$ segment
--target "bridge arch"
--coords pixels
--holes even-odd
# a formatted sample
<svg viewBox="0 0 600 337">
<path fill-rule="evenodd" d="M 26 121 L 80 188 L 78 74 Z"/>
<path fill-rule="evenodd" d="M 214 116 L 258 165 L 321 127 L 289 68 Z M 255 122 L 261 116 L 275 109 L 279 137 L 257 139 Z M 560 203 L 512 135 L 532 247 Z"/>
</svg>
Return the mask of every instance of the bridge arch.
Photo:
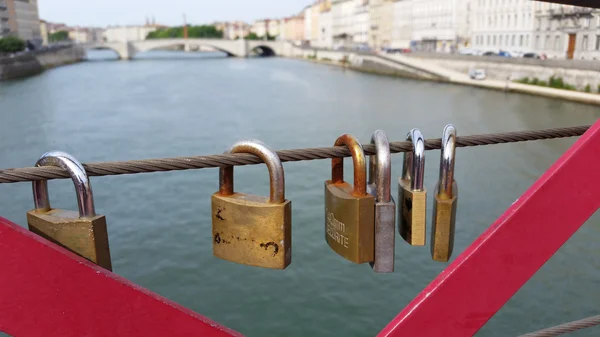
<svg viewBox="0 0 600 337">
<path fill-rule="evenodd" d="M 96 45 L 98 46 L 93 46 L 85 48 L 86 51 L 95 50 L 106 50 L 114 52 L 117 58 L 118 59 L 119 59 L 123 58 L 120 52 L 117 48 L 109 47 L 110 46 Z"/>
<path fill-rule="evenodd" d="M 268 57 L 277 56 L 277 54 L 275 50 L 269 46 L 265 45 L 258 45 L 254 47 L 253 47 L 251 51 L 257 53 L 259 56 L 264 57 Z"/>
</svg>

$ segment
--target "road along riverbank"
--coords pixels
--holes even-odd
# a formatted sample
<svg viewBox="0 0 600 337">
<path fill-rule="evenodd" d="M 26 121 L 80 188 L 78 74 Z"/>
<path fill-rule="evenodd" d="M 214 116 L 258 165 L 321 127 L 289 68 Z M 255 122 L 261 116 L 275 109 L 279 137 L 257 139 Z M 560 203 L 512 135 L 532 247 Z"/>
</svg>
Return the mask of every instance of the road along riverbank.
<svg viewBox="0 0 600 337">
<path fill-rule="evenodd" d="M 78 46 L 65 46 L 51 49 L 9 56 L 0 57 L 0 80 L 8 80 L 30 76 L 38 74 L 47 69 L 55 67 L 79 62 L 84 60 L 86 55 L 85 50 Z"/>
<path fill-rule="evenodd" d="M 576 62 L 571 65 L 569 61 L 545 60 L 515 60 L 504 58 L 485 58 L 480 61 L 479 57 L 471 56 L 469 60 L 466 56 L 459 57 L 455 60 L 450 56 L 443 55 L 439 60 L 432 55 L 418 55 L 412 56 L 398 55 L 358 53 L 350 51 L 343 51 L 307 48 L 294 48 L 285 56 L 344 67 L 348 69 L 376 74 L 435 81 L 478 87 L 488 89 L 542 96 L 587 104 L 600 105 L 600 94 L 568 90 L 518 83 L 513 81 L 523 77 L 544 76 L 540 78 L 563 77 L 577 79 L 577 88 L 582 87 L 584 83 L 600 86 L 600 67 L 595 66 L 592 62 Z M 482 66 L 491 75 L 485 80 L 473 80 L 468 75 L 468 68 Z M 582 80 L 581 73 L 586 73 Z"/>
</svg>

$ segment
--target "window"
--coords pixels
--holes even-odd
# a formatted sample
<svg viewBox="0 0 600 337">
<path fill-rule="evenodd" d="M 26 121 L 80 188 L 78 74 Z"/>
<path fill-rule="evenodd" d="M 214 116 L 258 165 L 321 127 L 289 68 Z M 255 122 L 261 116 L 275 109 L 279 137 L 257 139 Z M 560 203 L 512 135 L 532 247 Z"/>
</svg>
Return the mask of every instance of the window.
<svg viewBox="0 0 600 337">
<path fill-rule="evenodd" d="M 525 39 L 526 39 L 525 45 L 528 49 L 530 47 L 529 40 L 529 35 L 526 35 Z"/>
<path fill-rule="evenodd" d="M 485 44 L 490 45 L 490 37 L 488 34 L 487 39 L 487 43 Z"/>
<path fill-rule="evenodd" d="M 546 35 L 545 44 L 545 49 L 548 50 L 550 49 L 550 35 Z"/>
<path fill-rule="evenodd" d="M 583 35 L 582 44 L 582 50 L 588 50 L 588 35 Z"/>
<path fill-rule="evenodd" d="M 520 35 L 519 42 L 519 46 L 523 47 L 524 37 L 523 35 Z"/>
<path fill-rule="evenodd" d="M 538 35 L 536 35 L 535 42 L 535 49 L 539 49 L 540 47 L 540 36 Z"/>
<path fill-rule="evenodd" d="M 496 39 L 497 41 L 497 37 L 495 34 L 493 37 L 493 44 L 495 47 L 497 43 Z"/>
<path fill-rule="evenodd" d="M 598 50 L 600 50 L 600 35 L 596 35 L 596 45 L 595 49 Z"/>
<path fill-rule="evenodd" d="M 559 51 L 560 51 L 560 37 L 557 35 L 555 38 L 554 46 L 554 50 Z"/>
<path fill-rule="evenodd" d="M 512 40 L 511 45 L 514 46 L 515 46 L 516 37 L 517 36 L 513 35 L 512 36 L 511 42 Z"/>
<path fill-rule="evenodd" d="M 582 23 L 583 27 L 588 28 L 590 25 L 590 19 L 586 17 L 587 18 L 582 18 L 583 23 L 582 21 Z"/>
</svg>

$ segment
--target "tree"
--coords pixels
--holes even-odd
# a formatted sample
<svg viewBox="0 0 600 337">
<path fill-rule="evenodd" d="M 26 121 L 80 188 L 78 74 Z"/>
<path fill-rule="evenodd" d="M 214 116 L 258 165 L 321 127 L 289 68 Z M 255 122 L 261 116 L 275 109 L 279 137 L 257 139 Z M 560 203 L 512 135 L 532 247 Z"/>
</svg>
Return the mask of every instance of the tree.
<svg viewBox="0 0 600 337">
<path fill-rule="evenodd" d="M 0 52 L 13 53 L 21 51 L 25 49 L 25 42 L 21 39 L 17 37 L 9 36 L 4 38 L 0 38 Z"/>
<path fill-rule="evenodd" d="M 51 42 L 68 41 L 69 39 L 69 33 L 68 31 L 60 30 L 62 31 L 58 31 L 49 35 L 49 41 Z"/>
<path fill-rule="evenodd" d="M 213 25 L 208 25 L 194 26 L 188 25 L 188 38 L 223 38 L 223 32 L 219 30 Z M 147 35 L 146 39 L 153 39 L 176 38 L 184 38 L 183 26 L 178 27 L 173 27 L 160 29 L 153 32 L 151 32 Z"/>
<path fill-rule="evenodd" d="M 251 32 L 244 38 L 247 40 L 264 40 L 264 36 L 261 37 L 257 36 L 257 34 L 253 32 Z M 275 40 L 276 36 L 271 36 L 271 35 L 267 33 L 267 40 Z"/>
</svg>

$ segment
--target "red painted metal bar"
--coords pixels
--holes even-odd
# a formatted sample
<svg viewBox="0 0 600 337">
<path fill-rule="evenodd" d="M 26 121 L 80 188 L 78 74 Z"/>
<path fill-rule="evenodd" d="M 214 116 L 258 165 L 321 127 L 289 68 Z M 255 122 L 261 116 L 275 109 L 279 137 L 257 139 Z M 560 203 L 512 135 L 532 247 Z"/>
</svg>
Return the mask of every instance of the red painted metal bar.
<svg viewBox="0 0 600 337">
<path fill-rule="evenodd" d="M 461 337 L 474 335 L 536 272 L 584 223 L 600 206 L 600 119 L 495 222 L 430 284 L 396 317 L 379 333 L 379 337 L 419 336 L 424 337 Z"/>
<path fill-rule="evenodd" d="M 16 337 L 58 336 L 65 337 L 97 337 L 118 336 L 137 337 L 160 336 L 243 336 L 202 316 L 136 285 L 65 250 L 0 217 L 0 324 L 0 331 Z"/>
</svg>

